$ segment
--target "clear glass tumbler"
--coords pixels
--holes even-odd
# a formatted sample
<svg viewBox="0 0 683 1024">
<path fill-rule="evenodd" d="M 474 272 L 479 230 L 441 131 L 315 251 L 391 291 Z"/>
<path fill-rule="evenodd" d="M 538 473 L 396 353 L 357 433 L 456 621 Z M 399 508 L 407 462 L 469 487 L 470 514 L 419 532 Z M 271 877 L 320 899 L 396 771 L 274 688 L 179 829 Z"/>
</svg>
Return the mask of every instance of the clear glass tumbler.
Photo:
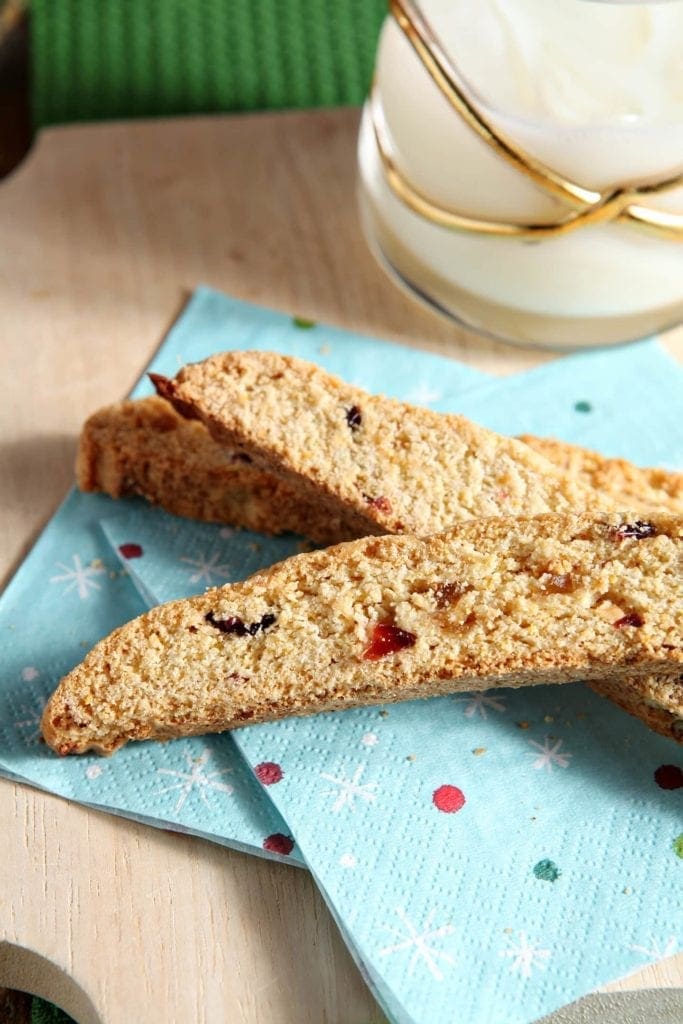
<svg viewBox="0 0 683 1024">
<path fill-rule="evenodd" d="M 366 237 L 378 257 L 410 291 L 454 319 L 482 333 L 512 342 L 562 348 L 606 345 L 640 338 L 683 322 L 683 0 L 633 3 L 577 0 L 392 0 L 379 44 L 374 85 L 363 112 L 359 141 L 360 205 Z"/>
</svg>

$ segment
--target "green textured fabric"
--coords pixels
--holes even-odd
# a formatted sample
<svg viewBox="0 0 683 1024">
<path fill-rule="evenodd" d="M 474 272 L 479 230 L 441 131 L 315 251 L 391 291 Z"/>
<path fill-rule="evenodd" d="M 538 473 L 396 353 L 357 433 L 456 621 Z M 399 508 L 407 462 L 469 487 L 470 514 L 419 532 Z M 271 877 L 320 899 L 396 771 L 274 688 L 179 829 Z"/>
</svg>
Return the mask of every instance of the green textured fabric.
<svg viewBox="0 0 683 1024">
<path fill-rule="evenodd" d="M 34 998 L 32 1003 L 31 1024 L 74 1024 L 73 1019 L 56 1007 L 38 998 Z"/>
<path fill-rule="evenodd" d="M 378 32 L 387 8 L 386 0 L 32 0 L 32 78 L 35 127 L 51 123 L 185 113 L 359 104 L 363 99 L 371 77 Z"/>
</svg>

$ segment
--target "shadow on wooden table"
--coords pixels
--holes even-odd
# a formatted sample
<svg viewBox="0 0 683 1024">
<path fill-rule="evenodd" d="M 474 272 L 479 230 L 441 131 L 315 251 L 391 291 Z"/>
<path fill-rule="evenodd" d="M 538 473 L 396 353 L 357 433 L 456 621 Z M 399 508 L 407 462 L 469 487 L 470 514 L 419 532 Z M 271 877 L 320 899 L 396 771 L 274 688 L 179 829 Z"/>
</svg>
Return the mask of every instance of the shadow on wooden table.
<svg viewBox="0 0 683 1024">
<path fill-rule="evenodd" d="M 2 492 L 3 512 L 6 525 L 16 521 L 26 522 L 35 508 L 47 508 L 48 512 L 14 554 L 8 570 L 0 579 L 0 591 L 5 587 L 74 482 L 74 468 L 76 448 L 76 440 L 72 435 L 36 434 L 29 438 L 11 439 L 0 443 L 0 478 L 3 482 Z"/>
</svg>

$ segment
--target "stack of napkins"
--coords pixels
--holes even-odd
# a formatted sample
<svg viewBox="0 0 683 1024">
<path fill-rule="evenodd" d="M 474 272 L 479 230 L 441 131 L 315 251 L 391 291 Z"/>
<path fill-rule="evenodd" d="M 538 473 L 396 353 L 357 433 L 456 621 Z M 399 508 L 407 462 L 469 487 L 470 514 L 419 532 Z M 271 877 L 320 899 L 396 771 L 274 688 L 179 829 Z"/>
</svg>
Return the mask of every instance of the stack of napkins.
<svg viewBox="0 0 683 1024">
<path fill-rule="evenodd" d="M 59 510 L 0 603 L 5 665 L 0 693 L 1 771 L 64 795 L 158 825 L 188 831 L 246 850 L 302 863 L 311 869 L 369 983 L 392 1021 L 438 1024 L 455 1019 L 474 1024 L 526 1024 L 573 999 L 680 948 L 683 895 L 683 791 L 659 784 L 674 775 L 657 769 L 681 763 L 680 749 L 580 685 L 467 695 L 283 721 L 222 735 L 157 744 L 131 744 L 106 761 L 93 756 L 58 759 L 38 742 L 38 721 L 46 695 L 97 639 L 151 604 L 199 592 L 206 586 L 236 580 L 301 549 L 300 537 L 271 538 L 175 518 L 135 500 L 122 502 L 73 493 Z M 683 372 L 654 342 L 564 359 L 525 375 L 495 382 L 449 360 L 318 326 L 306 329 L 285 317 L 200 289 L 170 333 L 151 369 L 173 376 L 179 365 L 227 348 L 276 350 L 306 358 L 366 388 L 471 418 L 500 432 L 553 435 L 643 464 L 683 467 L 683 426 L 680 421 Z M 152 390 L 143 381 L 135 395 Z"/>
</svg>

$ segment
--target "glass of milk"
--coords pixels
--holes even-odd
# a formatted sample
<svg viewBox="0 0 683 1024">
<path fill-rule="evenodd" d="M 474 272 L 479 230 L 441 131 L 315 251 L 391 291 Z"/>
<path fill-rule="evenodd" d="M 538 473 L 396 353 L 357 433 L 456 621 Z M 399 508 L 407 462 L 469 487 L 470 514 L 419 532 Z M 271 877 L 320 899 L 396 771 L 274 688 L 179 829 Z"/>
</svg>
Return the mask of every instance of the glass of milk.
<svg viewBox="0 0 683 1024">
<path fill-rule="evenodd" d="M 683 0 L 633 3 L 574 0 L 396 0 L 381 33 L 373 92 L 364 108 L 359 139 L 360 203 L 366 238 L 384 265 L 414 294 L 467 327 L 507 341 L 561 348 L 605 345 L 637 339 L 683 322 Z M 457 109 L 438 81 L 438 67 L 449 69 L 467 107 L 474 111 L 474 125 Z M 502 149 L 480 130 L 482 122 L 502 143 Z M 414 44 L 415 27 L 426 49 Z"/>
</svg>

